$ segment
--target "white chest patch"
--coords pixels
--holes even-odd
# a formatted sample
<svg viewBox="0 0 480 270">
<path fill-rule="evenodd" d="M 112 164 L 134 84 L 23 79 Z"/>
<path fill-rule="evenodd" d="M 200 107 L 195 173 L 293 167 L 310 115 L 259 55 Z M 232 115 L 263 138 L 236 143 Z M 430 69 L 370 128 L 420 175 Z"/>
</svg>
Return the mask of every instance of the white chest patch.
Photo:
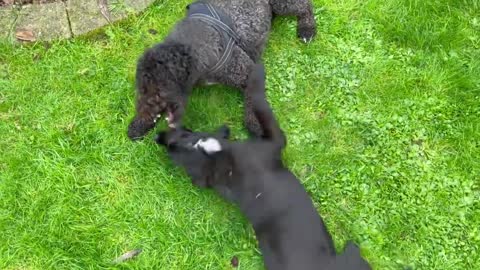
<svg viewBox="0 0 480 270">
<path fill-rule="evenodd" d="M 202 139 L 197 142 L 194 146 L 194 148 L 199 149 L 199 148 L 203 149 L 206 153 L 210 154 L 222 151 L 221 145 L 220 144 L 218 140 L 214 138 L 205 138 L 207 139 Z"/>
</svg>

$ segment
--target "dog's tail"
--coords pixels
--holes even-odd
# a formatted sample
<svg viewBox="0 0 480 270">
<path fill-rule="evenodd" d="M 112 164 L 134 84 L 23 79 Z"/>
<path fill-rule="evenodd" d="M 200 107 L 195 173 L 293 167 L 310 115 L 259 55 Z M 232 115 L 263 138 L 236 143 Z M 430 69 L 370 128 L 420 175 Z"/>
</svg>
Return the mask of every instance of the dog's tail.
<svg viewBox="0 0 480 270">
<path fill-rule="evenodd" d="M 286 143 L 286 138 L 278 123 L 266 98 L 265 91 L 265 69 L 263 64 L 259 63 L 254 66 L 248 78 L 247 90 L 252 100 L 252 105 L 254 114 L 258 121 L 262 129 L 263 139 L 271 141 L 281 148 L 285 147 Z"/>
</svg>

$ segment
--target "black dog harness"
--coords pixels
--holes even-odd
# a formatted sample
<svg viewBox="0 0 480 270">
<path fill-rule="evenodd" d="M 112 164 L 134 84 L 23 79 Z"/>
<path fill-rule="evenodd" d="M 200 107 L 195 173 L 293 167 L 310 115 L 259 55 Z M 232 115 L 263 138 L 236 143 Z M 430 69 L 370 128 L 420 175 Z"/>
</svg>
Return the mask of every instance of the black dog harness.
<svg viewBox="0 0 480 270">
<path fill-rule="evenodd" d="M 230 58 L 233 50 L 234 43 L 240 46 L 239 38 L 233 29 L 234 27 L 232 19 L 226 14 L 217 8 L 216 8 L 209 3 L 198 1 L 187 6 L 188 12 L 188 18 L 197 19 L 205 22 L 209 24 L 214 28 L 222 35 L 223 41 L 225 45 L 225 49 L 222 55 L 219 60 L 208 72 L 208 73 L 212 74 L 216 72 L 225 65 Z"/>
</svg>

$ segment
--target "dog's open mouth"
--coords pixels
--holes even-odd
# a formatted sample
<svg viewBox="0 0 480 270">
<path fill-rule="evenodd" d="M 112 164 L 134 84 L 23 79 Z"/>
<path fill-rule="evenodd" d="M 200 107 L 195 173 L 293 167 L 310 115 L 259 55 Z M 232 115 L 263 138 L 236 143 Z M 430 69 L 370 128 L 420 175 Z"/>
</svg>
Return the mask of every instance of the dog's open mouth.
<svg viewBox="0 0 480 270">
<path fill-rule="evenodd" d="M 167 122 L 169 127 L 172 128 L 176 128 L 177 126 L 176 120 L 173 113 L 171 111 L 167 111 L 167 116 L 165 118 Z"/>
<path fill-rule="evenodd" d="M 154 123 L 156 124 L 158 120 L 158 119 L 162 117 L 162 114 L 166 114 L 165 119 L 167 122 L 169 127 L 171 128 L 175 128 L 177 125 L 175 121 L 173 113 L 169 111 L 165 112 L 167 113 L 160 113 L 155 116 L 153 120 Z"/>
<path fill-rule="evenodd" d="M 179 116 L 175 114 L 175 111 L 167 108 L 154 115 L 150 115 L 146 117 L 142 117 L 136 116 L 129 126 L 128 131 L 128 137 L 133 140 L 139 140 L 143 138 L 149 131 L 155 127 L 159 120 L 163 118 L 167 121 L 167 124 L 170 129 L 177 129 L 180 125 Z"/>
</svg>

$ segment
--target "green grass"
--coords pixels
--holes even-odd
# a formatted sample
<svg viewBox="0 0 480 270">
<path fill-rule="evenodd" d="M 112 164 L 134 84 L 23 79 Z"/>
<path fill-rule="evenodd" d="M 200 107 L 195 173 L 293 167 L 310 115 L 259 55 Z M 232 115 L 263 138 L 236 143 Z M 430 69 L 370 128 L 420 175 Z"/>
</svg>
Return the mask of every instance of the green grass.
<svg viewBox="0 0 480 270">
<path fill-rule="evenodd" d="M 325 220 L 340 251 L 348 238 L 361 245 L 363 254 L 376 269 L 480 269 L 480 2 L 472 0 L 369 0 L 315 1 L 319 36 L 311 45 L 303 45 L 295 37 L 296 24 L 293 18 L 276 18 L 264 60 L 267 67 L 268 97 L 288 137 L 289 144 L 284 156 L 287 164 L 303 182 Z M 173 167 L 163 151 L 149 139 L 134 144 L 126 138 L 126 128 L 134 113 L 134 75 L 136 60 L 143 50 L 161 39 L 183 13 L 187 0 L 158 2 L 143 14 L 88 36 L 50 44 L 14 45 L 6 41 L 0 43 L 0 269 L 88 269 L 115 268 L 108 263 L 122 253 L 135 248 L 144 250 L 137 259 L 122 265 L 117 269 L 231 269 L 230 257 L 238 255 L 241 269 L 262 269 L 262 262 L 251 227 L 236 208 L 212 192 L 193 187 L 183 172 Z M 186 117 L 187 124 L 197 130 L 212 130 L 224 122 L 230 124 L 237 139 L 247 137 L 242 125 L 242 98 L 237 92 L 217 86 L 198 90 L 191 98 Z M 148 34 L 151 28 L 158 30 L 158 35 Z"/>
</svg>

